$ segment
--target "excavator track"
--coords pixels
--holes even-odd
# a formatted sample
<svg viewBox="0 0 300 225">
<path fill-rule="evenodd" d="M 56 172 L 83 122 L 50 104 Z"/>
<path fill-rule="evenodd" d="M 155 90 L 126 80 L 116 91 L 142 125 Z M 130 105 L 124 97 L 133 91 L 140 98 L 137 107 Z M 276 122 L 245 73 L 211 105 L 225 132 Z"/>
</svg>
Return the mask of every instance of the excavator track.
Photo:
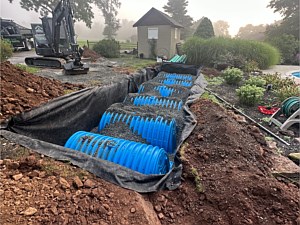
<svg viewBox="0 0 300 225">
<path fill-rule="evenodd" d="M 56 68 L 60 69 L 64 67 L 61 66 L 67 62 L 64 59 L 51 57 L 26 57 L 25 60 L 26 65 L 30 66 L 41 67 L 45 67 Z"/>
</svg>

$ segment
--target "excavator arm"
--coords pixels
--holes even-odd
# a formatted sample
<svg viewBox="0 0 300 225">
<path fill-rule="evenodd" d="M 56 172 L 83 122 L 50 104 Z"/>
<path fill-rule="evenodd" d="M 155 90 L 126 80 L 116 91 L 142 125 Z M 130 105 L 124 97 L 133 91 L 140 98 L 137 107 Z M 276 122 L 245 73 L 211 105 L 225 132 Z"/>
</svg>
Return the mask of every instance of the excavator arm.
<svg viewBox="0 0 300 225">
<path fill-rule="evenodd" d="M 73 18 L 73 14 L 71 6 L 70 0 L 60 0 L 52 12 L 52 18 L 46 17 L 42 17 L 42 25 L 34 24 L 32 25 L 33 31 L 35 35 L 35 41 L 36 53 L 39 55 L 44 56 L 44 58 L 40 57 L 31 57 L 25 59 L 26 64 L 30 65 L 39 66 L 60 67 L 64 67 L 65 74 L 83 74 L 87 73 L 89 69 L 88 65 L 81 62 L 81 53 L 78 45 L 75 38 L 75 34 Z M 67 63 L 61 64 L 61 59 L 64 59 Z"/>
</svg>

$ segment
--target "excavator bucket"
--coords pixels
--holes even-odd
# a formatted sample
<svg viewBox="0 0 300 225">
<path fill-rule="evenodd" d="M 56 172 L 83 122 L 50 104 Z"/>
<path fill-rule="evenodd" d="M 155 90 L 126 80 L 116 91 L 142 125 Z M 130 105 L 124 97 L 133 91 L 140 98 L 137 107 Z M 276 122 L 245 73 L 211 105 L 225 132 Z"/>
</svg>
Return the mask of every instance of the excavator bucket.
<svg viewBox="0 0 300 225">
<path fill-rule="evenodd" d="M 72 61 L 73 62 L 69 62 L 63 65 L 64 70 L 64 74 L 67 75 L 72 75 L 87 74 L 89 70 L 89 66 L 86 64 L 79 63 L 81 64 L 79 65 L 74 65 L 76 64 Z"/>
</svg>

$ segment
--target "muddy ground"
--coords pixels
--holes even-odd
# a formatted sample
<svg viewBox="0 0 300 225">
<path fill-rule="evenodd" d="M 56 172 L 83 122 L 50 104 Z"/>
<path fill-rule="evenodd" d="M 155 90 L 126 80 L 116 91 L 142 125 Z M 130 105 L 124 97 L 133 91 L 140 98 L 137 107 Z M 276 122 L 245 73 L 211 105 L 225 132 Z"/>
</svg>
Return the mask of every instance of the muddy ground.
<svg viewBox="0 0 300 225">
<path fill-rule="evenodd" d="M 263 224 L 267 225 L 278 224 L 288 225 L 300 223 L 299 208 L 299 193 L 298 184 L 287 179 L 275 178 L 275 172 L 294 172 L 299 173 L 299 167 L 287 159 L 277 154 L 275 149 L 270 149 L 266 143 L 264 135 L 259 129 L 239 115 L 209 100 L 200 99 L 190 107 L 197 117 L 198 123 L 194 131 L 181 148 L 180 154 L 183 164 L 182 185 L 176 191 L 162 191 L 155 193 L 141 195 L 133 191 L 125 189 L 102 180 L 85 171 L 66 163 L 54 160 L 17 145 L 1 138 L 0 183 L 0 214 L 1 224 L 205 224 L 234 224 Z M 17 93 L 12 97 L 18 99 Z M 34 99 L 39 100 L 38 94 Z"/>
</svg>

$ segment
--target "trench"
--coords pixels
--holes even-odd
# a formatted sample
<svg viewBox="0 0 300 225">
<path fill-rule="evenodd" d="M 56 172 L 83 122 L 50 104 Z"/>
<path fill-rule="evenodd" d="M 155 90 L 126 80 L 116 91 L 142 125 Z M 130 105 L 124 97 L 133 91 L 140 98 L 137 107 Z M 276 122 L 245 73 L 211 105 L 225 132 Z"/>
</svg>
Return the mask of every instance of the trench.
<svg viewBox="0 0 300 225">
<path fill-rule="evenodd" d="M 143 193 L 151 192 L 164 189 L 175 190 L 180 184 L 182 166 L 176 154 L 184 140 L 190 135 L 196 124 L 195 118 L 189 109 L 189 105 L 203 93 L 206 85 L 204 78 L 197 66 L 172 63 L 166 63 L 156 70 L 147 69 L 140 73 L 129 76 L 110 85 L 92 87 L 57 98 L 35 109 L 12 118 L 6 128 L 1 133 L 5 138 L 29 148 L 41 154 L 60 160 L 67 161 L 92 173 L 101 178 L 125 188 L 131 189 Z"/>
</svg>

